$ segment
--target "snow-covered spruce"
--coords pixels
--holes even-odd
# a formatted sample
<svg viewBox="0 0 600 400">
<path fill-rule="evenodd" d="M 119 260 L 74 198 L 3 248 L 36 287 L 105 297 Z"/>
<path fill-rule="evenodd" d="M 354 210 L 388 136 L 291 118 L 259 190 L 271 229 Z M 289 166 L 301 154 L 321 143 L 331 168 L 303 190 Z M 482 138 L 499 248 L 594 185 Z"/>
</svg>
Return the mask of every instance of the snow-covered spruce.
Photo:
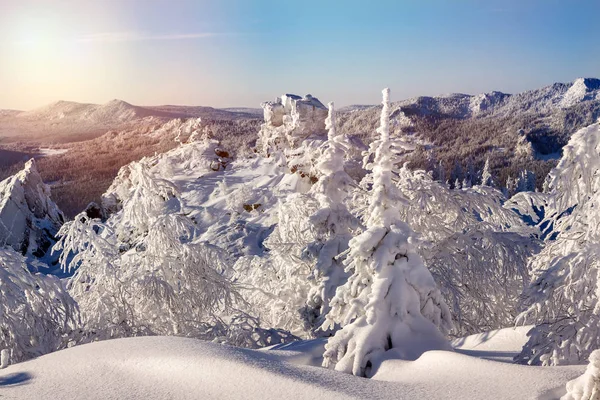
<svg viewBox="0 0 600 400">
<path fill-rule="evenodd" d="M 61 282 L 57 277 L 30 273 L 27 267 L 25 258 L 10 248 L 0 248 L 0 349 L 2 353 L 2 364 L 10 362 L 16 363 L 67 347 L 70 333 L 79 323 L 77 304 L 63 287 Z"/>
<path fill-rule="evenodd" d="M 547 224 L 552 224 L 557 235 L 555 240 L 549 240 L 545 248 L 531 260 L 529 268 L 533 271 L 533 278 L 525 293 L 525 311 L 519 316 L 519 322 L 537 324 L 531 331 L 529 340 L 518 357 L 518 361 L 533 364 L 554 365 L 579 363 L 587 358 L 594 349 L 600 348 L 600 304 L 598 300 L 599 286 L 600 249 L 597 244 L 600 239 L 600 214 L 597 210 L 600 206 L 600 124 L 597 123 L 578 131 L 563 150 L 564 154 L 556 168 L 551 171 L 548 180 L 550 195 Z"/>
<path fill-rule="evenodd" d="M 324 366 L 361 376 L 368 376 L 375 362 L 392 355 L 397 358 L 415 359 L 428 349 L 452 349 L 443 335 L 452 327 L 450 312 L 432 278 L 416 250 L 411 229 L 401 220 L 395 204 L 397 194 L 392 179 L 393 156 L 389 134 L 389 89 L 384 89 L 380 128 L 378 130 L 381 136 L 373 164 L 373 185 L 370 206 L 370 215 L 366 223 L 366 231 L 350 241 L 347 267 L 352 273 L 346 284 L 340 287 L 331 303 L 332 307 L 330 322 L 340 321 L 343 327 L 328 341 L 324 355 Z"/>
<path fill-rule="evenodd" d="M 312 188 L 310 192 L 318 201 L 319 210 L 310 216 L 311 227 L 314 232 L 316 240 L 304 248 L 304 255 L 312 260 L 311 285 L 308 295 L 304 316 L 306 322 L 312 331 L 316 331 L 323 325 L 325 317 L 330 309 L 330 302 L 339 286 L 345 282 L 347 275 L 341 262 L 336 257 L 347 250 L 349 241 L 351 237 L 350 230 L 358 227 L 358 221 L 349 212 L 344 202 L 350 188 L 354 183 L 352 179 L 344 170 L 345 154 L 348 148 L 348 143 L 344 140 L 344 136 L 336 133 L 334 105 L 332 101 L 328 104 L 329 112 L 326 124 L 328 131 L 328 139 L 324 146 L 323 156 L 317 167 L 322 175 L 319 180 Z M 319 330 L 319 335 L 328 331 Z"/>
<path fill-rule="evenodd" d="M 493 186 L 494 182 L 492 177 L 489 159 L 489 157 L 487 157 L 481 175 L 481 185 L 486 186 Z"/>
</svg>

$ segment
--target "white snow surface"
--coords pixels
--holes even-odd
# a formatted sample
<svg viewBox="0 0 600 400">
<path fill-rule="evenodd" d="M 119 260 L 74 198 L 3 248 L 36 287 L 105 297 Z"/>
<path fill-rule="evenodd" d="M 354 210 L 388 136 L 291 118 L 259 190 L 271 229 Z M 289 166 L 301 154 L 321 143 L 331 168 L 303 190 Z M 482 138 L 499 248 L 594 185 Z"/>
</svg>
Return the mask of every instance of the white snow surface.
<svg viewBox="0 0 600 400">
<path fill-rule="evenodd" d="M 179 337 L 138 337 L 92 343 L 49 354 L 31 361 L 13 365 L 0 371 L 0 394 L 6 398 L 17 399 L 205 399 L 340 399 L 344 398 L 401 399 L 557 399 L 564 395 L 566 382 L 582 374 L 586 366 L 556 367 L 533 367 L 490 361 L 462 354 L 444 351 L 428 351 L 415 361 L 388 360 L 383 362 L 372 379 L 366 379 L 314 366 L 319 361 L 314 355 L 322 351 L 323 340 L 299 342 L 269 350 L 248 350 Z M 463 339 L 464 343 L 484 345 L 490 350 L 512 348 L 524 330 L 509 329 L 493 332 L 487 340 L 480 335 Z"/>
<path fill-rule="evenodd" d="M 46 148 L 39 148 L 38 153 L 39 151 L 39 157 L 46 157 L 64 154 L 68 152 L 69 150 L 70 149 L 66 149 Z"/>
</svg>

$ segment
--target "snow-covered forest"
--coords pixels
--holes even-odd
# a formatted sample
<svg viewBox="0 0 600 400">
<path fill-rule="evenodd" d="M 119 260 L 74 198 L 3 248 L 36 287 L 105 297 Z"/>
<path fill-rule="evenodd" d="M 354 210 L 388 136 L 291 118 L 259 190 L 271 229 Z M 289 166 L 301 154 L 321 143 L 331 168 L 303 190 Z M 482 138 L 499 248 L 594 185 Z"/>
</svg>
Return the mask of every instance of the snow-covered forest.
<svg viewBox="0 0 600 400">
<path fill-rule="evenodd" d="M 392 110 L 390 89 L 383 89 L 378 122 L 367 147 L 341 129 L 333 101 L 326 106 L 314 96 L 285 95 L 263 104 L 264 118 L 254 147 L 241 152 L 203 127 L 201 119 L 173 120 L 168 127 L 173 149 L 124 165 L 102 198 L 71 219 L 66 218 L 55 203 L 34 159 L 0 184 L 0 367 L 0 395 L 73 397 L 99 390 L 94 384 L 69 386 L 65 375 L 86 374 L 82 358 L 97 358 L 99 373 L 115 380 L 113 390 L 135 390 L 112 368 L 138 360 L 136 379 L 148 379 L 160 365 L 176 374 L 170 389 L 142 384 L 133 392 L 142 397 L 214 397 L 219 391 L 214 376 L 198 387 L 188 369 L 207 375 L 240 377 L 240 381 L 227 389 L 233 398 L 263 396 L 271 399 L 294 390 L 297 398 L 541 398 L 596 399 L 600 394 L 600 341 L 599 264 L 600 122 L 593 123 L 572 135 L 540 191 L 528 170 L 514 180 L 515 190 L 500 190 L 488 155 L 482 167 L 450 182 L 437 162 L 428 170 L 412 164 L 422 145 L 410 129 L 410 118 Z"/>
</svg>

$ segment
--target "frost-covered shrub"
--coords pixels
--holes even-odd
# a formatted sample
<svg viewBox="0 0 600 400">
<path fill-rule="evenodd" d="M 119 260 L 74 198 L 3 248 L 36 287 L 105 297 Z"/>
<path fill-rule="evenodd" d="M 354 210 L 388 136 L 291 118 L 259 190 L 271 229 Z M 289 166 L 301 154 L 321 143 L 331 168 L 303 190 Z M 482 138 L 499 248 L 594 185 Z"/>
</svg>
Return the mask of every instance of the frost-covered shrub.
<svg viewBox="0 0 600 400">
<path fill-rule="evenodd" d="M 58 247 L 63 250 L 61 261 L 65 268 L 78 268 L 70 282 L 70 290 L 79 302 L 84 318 L 86 333 L 98 338 L 152 334 L 189 336 L 207 338 L 207 333 L 224 312 L 231 310 L 233 302 L 239 297 L 235 288 L 229 279 L 228 257 L 223 250 L 197 240 L 198 233 L 193 222 L 183 214 L 178 192 L 173 184 L 152 174 L 143 162 L 131 167 L 135 185 L 123 203 L 123 209 L 104 224 L 81 215 L 63 226 Z"/>
<path fill-rule="evenodd" d="M 10 248 L 0 248 L 0 348 L 3 352 L 3 358 L 7 357 L 13 363 L 22 361 L 54 351 L 66 348 L 69 342 L 71 331 L 76 328 L 79 322 L 79 315 L 76 303 L 63 287 L 61 281 L 56 277 L 30 273 L 26 265 L 25 258 Z"/>
<path fill-rule="evenodd" d="M 475 225 L 472 229 L 462 232 L 458 232 L 438 242 L 424 251 L 424 260 L 439 286 L 445 299 L 451 310 L 454 324 L 453 335 L 460 336 L 498 329 L 511 325 L 518 314 L 522 293 L 529 280 L 527 265 L 530 256 L 540 250 L 540 245 L 535 238 L 521 235 L 513 232 L 501 232 L 479 227 Z"/>
<path fill-rule="evenodd" d="M 599 285 L 600 250 L 597 244 L 600 240 L 600 178 L 600 124 L 595 124 L 577 132 L 564 149 L 564 154 L 557 167 L 550 173 L 549 180 L 550 198 L 548 215 L 557 235 L 555 240 L 549 240 L 544 249 L 530 261 L 533 278 L 525 293 L 524 311 L 519 318 L 519 322 L 536 324 L 529 334 L 529 340 L 518 357 L 518 361 L 533 364 L 552 365 L 580 363 L 595 349 L 600 348 L 600 305 L 598 301 Z"/>
<path fill-rule="evenodd" d="M 240 258 L 234 266 L 236 279 L 241 283 L 244 296 L 251 306 L 251 314 L 259 316 L 261 321 L 267 326 L 289 331 L 295 335 L 307 337 L 311 336 L 311 327 L 307 326 L 304 311 L 311 286 L 308 279 L 312 269 L 312 263 L 305 250 L 310 244 L 317 241 L 309 218 L 318 210 L 318 204 L 310 195 L 294 193 L 278 205 L 278 223 L 274 230 L 264 242 L 264 246 L 269 250 L 264 256 L 248 256 Z"/>
<path fill-rule="evenodd" d="M 220 334 L 215 336 L 213 341 L 238 347 L 251 348 L 262 348 L 273 345 L 287 343 L 300 339 L 284 330 L 273 328 L 263 328 L 259 319 L 246 313 L 238 313 L 229 318 L 227 322 L 223 321 L 219 324 L 216 324 L 214 328 L 220 329 Z"/>
</svg>

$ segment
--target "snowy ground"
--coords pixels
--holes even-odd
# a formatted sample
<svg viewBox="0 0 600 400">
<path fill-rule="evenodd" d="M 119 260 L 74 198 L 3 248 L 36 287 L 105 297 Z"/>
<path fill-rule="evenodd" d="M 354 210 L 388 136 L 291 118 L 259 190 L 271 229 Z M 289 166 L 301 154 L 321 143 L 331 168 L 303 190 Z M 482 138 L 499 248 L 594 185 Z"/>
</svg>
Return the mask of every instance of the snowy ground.
<svg viewBox="0 0 600 400">
<path fill-rule="evenodd" d="M 44 148 L 39 148 L 38 153 L 38 157 L 45 157 L 59 155 L 63 154 L 68 152 L 68 149 L 64 149 Z"/>
<path fill-rule="evenodd" d="M 469 337 L 454 343 L 461 348 L 456 352 L 430 351 L 415 361 L 388 360 L 383 362 L 372 379 L 361 378 L 317 367 L 324 340 L 299 342 L 269 350 L 248 350 L 177 337 L 142 337 L 113 340 L 80 346 L 47 355 L 0 371 L 0 397 L 11 399 L 193 399 L 324 399 L 359 398 L 386 399 L 558 399 L 565 391 L 566 382 L 582 373 L 585 367 L 531 367 L 481 359 L 491 353 L 510 353 L 523 339 L 524 329 L 508 329 Z"/>
</svg>

